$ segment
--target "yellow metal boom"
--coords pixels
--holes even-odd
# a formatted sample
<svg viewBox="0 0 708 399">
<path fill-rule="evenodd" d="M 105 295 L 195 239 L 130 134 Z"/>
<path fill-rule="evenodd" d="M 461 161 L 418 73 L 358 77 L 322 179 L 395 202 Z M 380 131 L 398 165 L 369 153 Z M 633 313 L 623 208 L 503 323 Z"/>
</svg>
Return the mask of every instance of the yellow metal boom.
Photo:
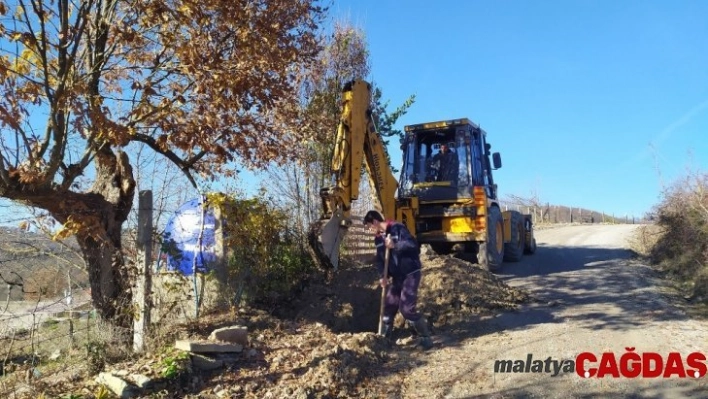
<svg viewBox="0 0 708 399">
<path fill-rule="evenodd" d="M 320 222 L 313 227 L 310 233 L 310 241 L 320 261 L 334 270 L 338 269 L 340 245 L 351 223 L 351 206 L 353 201 L 358 200 L 362 165 L 365 165 L 371 184 L 382 207 L 381 211 L 385 218 L 394 219 L 396 215 L 395 191 L 398 183 L 387 162 L 387 151 L 377 131 L 371 115 L 371 89 L 369 83 L 357 79 L 345 85 L 343 92 L 343 107 L 334 148 L 331 170 L 334 179 L 333 186 L 324 188 L 320 192 L 324 212 Z"/>
</svg>

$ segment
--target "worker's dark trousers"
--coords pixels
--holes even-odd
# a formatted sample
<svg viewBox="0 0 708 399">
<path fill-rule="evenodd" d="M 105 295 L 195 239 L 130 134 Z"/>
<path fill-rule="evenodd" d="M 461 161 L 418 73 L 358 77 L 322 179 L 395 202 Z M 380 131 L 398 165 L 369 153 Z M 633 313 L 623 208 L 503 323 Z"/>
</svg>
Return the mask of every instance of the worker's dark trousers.
<svg viewBox="0 0 708 399">
<path fill-rule="evenodd" d="M 421 271 L 419 270 L 408 275 L 402 280 L 398 279 L 394 279 L 392 283 L 388 286 L 388 290 L 385 297 L 384 312 L 384 323 L 392 323 L 395 317 L 396 313 L 400 310 L 402 316 L 407 320 L 414 322 L 418 320 L 421 316 L 417 310 L 417 301 L 418 289 L 421 279 Z"/>
</svg>

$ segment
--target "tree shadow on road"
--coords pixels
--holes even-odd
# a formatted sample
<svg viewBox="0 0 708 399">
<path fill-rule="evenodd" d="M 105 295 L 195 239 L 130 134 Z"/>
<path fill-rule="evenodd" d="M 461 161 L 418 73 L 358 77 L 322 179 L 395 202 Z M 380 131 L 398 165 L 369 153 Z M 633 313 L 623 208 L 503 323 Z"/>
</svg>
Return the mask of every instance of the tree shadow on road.
<svg viewBox="0 0 708 399">
<path fill-rule="evenodd" d="M 588 328 L 621 330 L 641 327 L 657 321 L 669 321 L 684 320 L 688 317 L 671 303 L 677 298 L 660 294 L 659 286 L 664 284 L 650 267 L 632 259 L 633 251 L 598 247 L 562 247 L 544 246 L 533 256 L 526 257 L 520 262 L 506 265 L 498 275 L 510 285 L 528 290 L 549 312 L 548 318 L 551 322 L 572 323 Z M 528 323 L 508 320 L 505 325 L 510 328 L 519 328 L 544 321 L 536 317 L 528 317 Z M 552 316 L 559 314 L 558 309 L 575 307 L 574 312 L 566 312 L 561 318 Z"/>
<path fill-rule="evenodd" d="M 438 329 L 444 337 L 440 340 L 444 346 L 458 346 L 464 340 L 499 332 L 526 329 L 536 325 L 569 323 L 577 327 L 593 330 L 628 330 L 641 328 L 656 322 L 685 320 L 689 317 L 674 305 L 677 298 L 667 297 L 659 293 L 656 285 L 663 284 L 656 273 L 650 267 L 632 259 L 634 254 L 630 250 L 596 247 L 541 246 L 535 255 L 524 257 L 519 263 L 506 263 L 497 275 L 510 285 L 528 291 L 534 299 L 534 303 L 523 305 L 519 309 L 444 326 Z"/>
</svg>

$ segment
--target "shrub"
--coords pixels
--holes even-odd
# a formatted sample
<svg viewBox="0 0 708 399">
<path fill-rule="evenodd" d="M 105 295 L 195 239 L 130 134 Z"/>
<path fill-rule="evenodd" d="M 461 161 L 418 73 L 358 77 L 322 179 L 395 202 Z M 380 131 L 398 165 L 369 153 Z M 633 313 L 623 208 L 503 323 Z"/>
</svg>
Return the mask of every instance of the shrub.
<svg viewBox="0 0 708 399">
<path fill-rule="evenodd" d="M 708 293 L 708 173 L 693 173 L 676 183 L 665 192 L 662 201 L 656 209 L 657 225 L 662 228 L 663 235 L 652 248 L 650 253 L 654 261 L 673 277 L 679 281 L 692 297 L 703 299 Z"/>
<path fill-rule="evenodd" d="M 276 207 L 262 196 L 249 199 L 238 199 L 219 194 L 211 196 L 210 202 L 219 208 L 225 223 L 224 229 L 226 237 L 225 244 L 227 254 L 229 290 L 233 300 L 233 304 L 237 306 L 244 300 L 252 303 L 259 302 L 273 303 L 290 296 L 299 288 L 312 269 L 312 262 L 304 249 L 304 240 L 296 234 L 294 229 L 289 226 L 290 217 L 287 211 Z"/>
</svg>

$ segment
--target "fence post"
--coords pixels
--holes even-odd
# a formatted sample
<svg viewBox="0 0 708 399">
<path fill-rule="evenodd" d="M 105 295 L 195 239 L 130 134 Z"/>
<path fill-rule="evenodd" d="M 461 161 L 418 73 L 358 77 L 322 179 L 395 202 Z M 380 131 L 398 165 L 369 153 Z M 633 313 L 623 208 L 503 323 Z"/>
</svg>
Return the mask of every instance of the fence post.
<svg viewBox="0 0 708 399">
<path fill-rule="evenodd" d="M 139 192 L 138 222 L 137 239 L 136 247 L 137 254 L 138 275 L 136 281 L 136 290 L 134 294 L 134 300 L 138 313 L 134 323 L 133 348 L 135 352 L 140 352 L 144 350 L 144 339 L 148 331 L 150 323 L 150 304 L 151 280 L 152 236 L 152 210 L 153 204 L 152 193 L 149 189 Z"/>
</svg>

